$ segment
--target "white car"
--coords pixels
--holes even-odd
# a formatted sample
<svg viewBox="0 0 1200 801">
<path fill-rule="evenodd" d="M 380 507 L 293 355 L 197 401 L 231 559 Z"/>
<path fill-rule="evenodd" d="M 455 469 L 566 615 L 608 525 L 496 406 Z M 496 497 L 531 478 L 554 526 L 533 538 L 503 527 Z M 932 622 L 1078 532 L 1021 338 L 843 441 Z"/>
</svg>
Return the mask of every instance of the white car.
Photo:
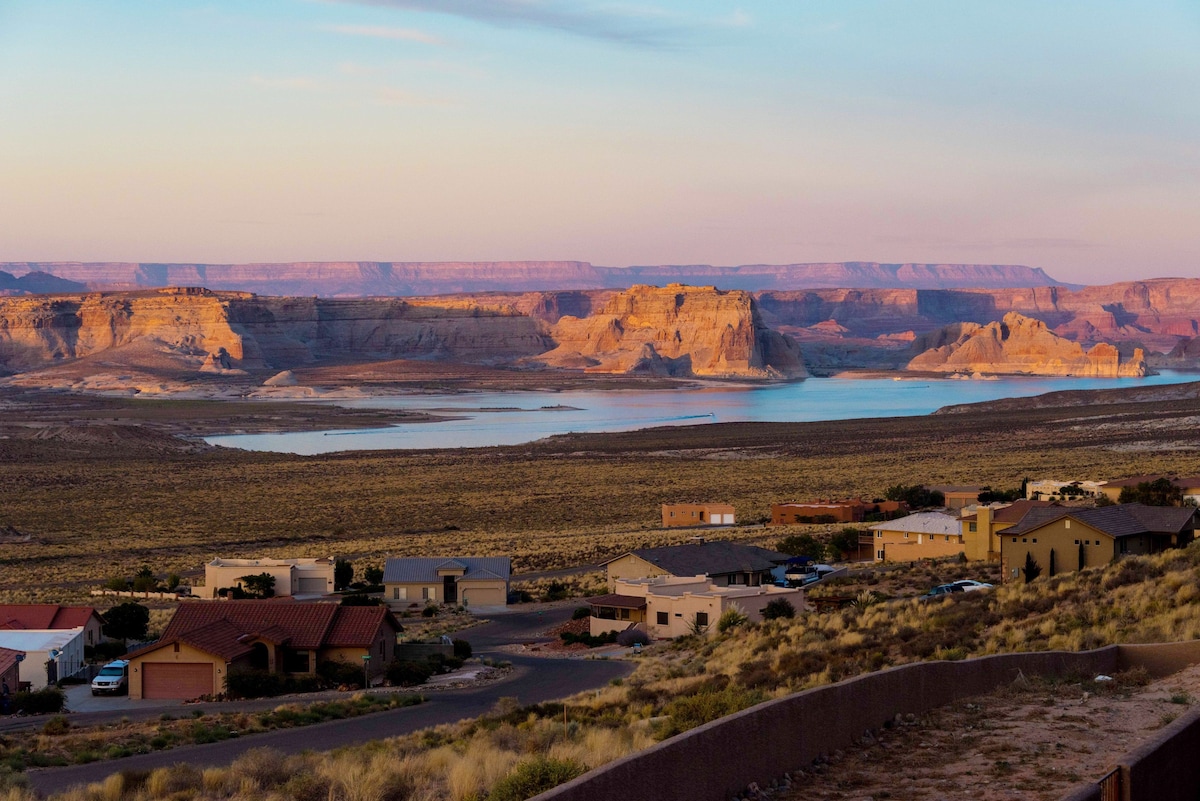
<svg viewBox="0 0 1200 801">
<path fill-rule="evenodd" d="M 116 660 L 102 667 L 91 683 L 91 691 L 94 696 L 104 694 L 123 694 L 128 692 L 128 660 Z"/>
<path fill-rule="evenodd" d="M 976 591 L 990 589 L 994 588 L 992 584 L 971 580 L 960 580 L 952 583 L 953 585 L 961 587 L 965 591 Z"/>
</svg>

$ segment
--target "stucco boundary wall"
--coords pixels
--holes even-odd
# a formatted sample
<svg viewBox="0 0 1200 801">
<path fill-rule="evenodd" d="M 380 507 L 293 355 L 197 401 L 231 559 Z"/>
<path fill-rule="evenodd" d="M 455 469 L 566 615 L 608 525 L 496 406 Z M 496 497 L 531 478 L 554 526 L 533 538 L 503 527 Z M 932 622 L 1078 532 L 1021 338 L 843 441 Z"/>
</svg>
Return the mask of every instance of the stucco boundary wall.
<svg viewBox="0 0 1200 801">
<path fill-rule="evenodd" d="M 854 744 L 868 731 L 879 728 L 899 714 L 920 714 L 964 698 L 988 693 L 1025 675 L 1056 676 L 1109 674 L 1134 667 L 1144 667 L 1156 679 L 1200 662 L 1200 640 L 1179 643 L 1109 646 L 1087 652 L 1042 652 L 1005 654 L 960 661 L 916 663 L 892 668 L 772 700 L 673 737 L 641 752 L 614 761 L 535 797 L 534 801 L 606 801 L 616 797 L 631 801 L 720 801 L 743 791 L 751 783 L 766 784 L 828 752 Z M 1122 772 L 1127 778 L 1126 801 L 1195 800 L 1200 779 L 1200 713 L 1199 709 L 1166 727 L 1154 740 L 1121 760 Z M 1089 801 L 1101 798 L 1095 782 L 1078 787 L 1062 801 Z"/>
</svg>

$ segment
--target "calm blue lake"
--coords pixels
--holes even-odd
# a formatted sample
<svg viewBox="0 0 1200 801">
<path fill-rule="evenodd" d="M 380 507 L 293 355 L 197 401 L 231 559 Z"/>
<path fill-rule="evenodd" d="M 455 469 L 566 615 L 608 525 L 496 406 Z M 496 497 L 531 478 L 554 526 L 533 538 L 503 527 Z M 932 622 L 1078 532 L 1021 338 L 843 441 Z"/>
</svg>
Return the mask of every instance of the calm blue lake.
<svg viewBox="0 0 1200 801">
<path fill-rule="evenodd" d="M 1041 394 L 1056 391 L 1159 385 L 1199 380 L 1198 374 L 1163 371 L 1159 375 L 1138 379 L 1106 379 L 1009 377 L 991 381 L 827 378 L 812 378 L 801 382 L 752 388 L 707 388 L 690 390 L 515 392 L 387 397 L 339 402 L 345 407 L 426 410 L 456 418 L 442 422 L 406 424 L 377 429 L 216 436 L 205 438 L 211 444 L 244 449 L 309 455 L 350 450 L 449 448 L 520 444 L 567 432 L 611 432 L 672 425 L 699 425 L 717 422 L 799 422 L 844 419 L 925 415 L 943 406 Z"/>
</svg>

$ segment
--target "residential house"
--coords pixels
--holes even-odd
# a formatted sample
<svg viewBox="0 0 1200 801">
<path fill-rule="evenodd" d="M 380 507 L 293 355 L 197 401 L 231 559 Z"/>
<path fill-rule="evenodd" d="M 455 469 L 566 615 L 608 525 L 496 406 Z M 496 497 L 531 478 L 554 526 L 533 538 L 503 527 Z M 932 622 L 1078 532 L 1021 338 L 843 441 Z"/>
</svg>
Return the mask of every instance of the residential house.
<svg viewBox="0 0 1200 801">
<path fill-rule="evenodd" d="M 458 604 L 469 607 L 497 607 L 506 605 L 511 575 L 511 559 L 507 557 L 438 557 L 434 558 L 388 558 L 385 563 L 383 580 L 385 600 L 393 607 L 406 606 L 413 604 Z"/>
<path fill-rule="evenodd" d="M 199 597 L 212 599 L 220 596 L 221 590 L 242 587 L 242 578 L 248 575 L 268 574 L 275 578 L 274 597 L 286 597 L 302 595 L 315 596 L 334 592 L 334 578 L 335 558 L 287 558 L 281 559 L 263 558 L 259 559 L 215 558 L 205 566 L 205 586 L 192 588 Z"/>
<path fill-rule="evenodd" d="M 725 504 L 663 504 L 661 510 L 663 527 L 723 526 L 735 524 L 735 511 L 733 506 Z"/>
<path fill-rule="evenodd" d="M 7 685 L 11 693 L 17 692 L 20 686 L 19 666 L 25 657 L 25 652 L 4 648 L 0 648 L 0 681 Z"/>
<path fill-rule="evenodd" d="M 976 507 L 973 513 L 963 515 L 960 519 L 965 554 L 967 559 L 981 561 L 1000 562 L 1000 532 L 1017 524 L 1031 509 L 1048 507 L 1054 505 L 1052 501 L 1018 500 L 1009 504 Z"/>
<path fill-rule="evenodd" d="M 373 676 L 381 675 L 394 658 L 397 636 L 403 628 L 386 607 L 347 607 L 328 602 L 304 602 L 284 600 L 238 600 L 215 604 L 187 603 L 180 605 L 158 641 L 125 657 L 130 660 L 130 698 L 188 699 L 225 692 L 229 673 L 241 670 L 260 670 L 278 674 L 314 674 L 319 663 L 335 660 L 362 666 Z"/>
<path fill-rule="evenodd" d="M 102 628 L 105 622 L 101 614 L 92 606 L 62 606 L 54 604 L 8 604 L 0 606 L 0 630 L 68 630 L 78 628 L 83 628 L 83 645 L 93 646 L 105 640 Z"/>
<path fill-rule="evenodd" d="M 907 510 L 907 505 L 900 501 L 869 501 L 852 499 L 840 501 L 816 501 L 800 503 L 792 502 L 771 505 L 771 525 L 788 525 L 810 523 L 845 523 L 862 522 L 870 516 L 888 517 Z"/>
<path fill-rule="evenodd" d="M 1126 488 L 1134 488 L 1143 483 L 1151 483 L 1164 477 L 1181 490 L 1184 502 L 1191 501 L 1200 505 L 1200 476 L 1177 477 L 1158 475 L 1137 476 L 1129 478 L 1102 482 L 1101 490 L 1106 497 L 1115 503 L 1119 503 L 1122 490 Z"/>
<path fill-rule="evenodd" d="M 82 626 L 71 629 L 12 629 L 0 631 L 0 649 L 24 652 L 25 658 L 19 663 L 18 674 L 21 686 L 34 690 L 38 690 L 81 672 L 84 667 L 84 630 Z"/>
<path fill-rule="evenodd" d="M 874 536 L 875 562 L 892 561 L 899 562 L 938 557 L 954 556 L 965 551 L 962 528 L 957 518 L 940 512 L 923 512 L 869 526 Z"/>
<path fill-rule="evenodd" d="M 1094 498 L 1105 494 L 1103 489 L 1107 482 L 1086 480 L 1066 481 L 1044 479 L 1040 480 L 1028 481 L 1025 488 L 1026 498 L 1030 500 L 1066 500 L 1072 498 Z"/>
<path fill-rule="evenodd" d="M 1031 509 L 1018 524 L 1001 533 L 1001 564 L 1003 581 L 1019 580 L 1029 558 L 1047 575 L 1105 565 L 1125 555 L 1147 554 L 1185 545 L 1192 541 L 1197 526 L 1198 510 L 1188 507 L 1153 507 L 1140 504 L 1120 504 L 1087 509 L 1056 507 Z"/>
<path fill-rule="evenodd" d="M 982 487 L 977 486 L 933 485 L 925 488 L 931 491 L 937 491 L 943 494 L 945 507 L 952 510 L 957 510 L 969 505 L 976 504 Z"/>
<path fill-rule="evenodd" d="M 723 541 L 701 541 L 682 545 L 637 549 L 602 563 L 606 570 L 610 592 L 615 592 L 615 582 L 619 579 L 644 578 L 664 576 L 683 577 L 705 576 L 714 586 L 757 586 L 774 582 L 773 570 L 789 560 L 789 555 L 758 547 Z"/>
<path fill-rule="evenodd" d="M 756 586 L 717 586 L 704 574 L 688 577 L 665 576 L 618 579 L 614 581 L 614 593 L 588 599 L 591 607 L 590 632 L 594 636 L 614 630 L 618 631 L 637 626 L 655 638 L 672 638 L 688 634 L 714 632 L 722 613 L 735 607 L 753 622 L 761 622 L 763 609 L 773 600 L 786 600 L 798 611 L 805 609 L 803 590 L 783 588 L 768 584 Z"/>
</svg>

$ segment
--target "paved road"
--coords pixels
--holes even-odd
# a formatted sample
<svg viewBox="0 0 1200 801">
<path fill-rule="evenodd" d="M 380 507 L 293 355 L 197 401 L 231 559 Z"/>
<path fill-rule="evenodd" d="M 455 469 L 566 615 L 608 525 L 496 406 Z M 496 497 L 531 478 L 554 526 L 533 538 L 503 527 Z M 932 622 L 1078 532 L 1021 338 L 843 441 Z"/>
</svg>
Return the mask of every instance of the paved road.
<svg viewBox="0 0 1200 801">
<path fill-rule="evenodd" d="M 605 686 L 613 678 L 626 676 L 633 666 L 625 661 L 541 658 L 503 654 L 496 649 L 502 644 L 535 640 L 535 633 L 570 616 L 571 606 L 538 613 L 515 613 L 498 616 L 492 622 L 469 631 L 476 653 L 504 657 L 514 664 L 513 676 L 499 682 L 475 688 L 430 693 L 427 703 L 412 707 L 294 729 L 279 730 L 234 740 L 138 755 L 114 761 L 28 771 L 31 787 L 44 795 L 59 792 L 77 784 L 98 781 L 119 770 L 149 770 L 182 762 L 202 767 L 228 764 L 250 748 L 269 747 L 291 754 L 316 748 L 325 750 L 408 733 L 427 727 L 474 717 L 489 711 L 500 697 L 515 697 L 523 704 L 542 702 Z M 242 708 L 224 704 L 214 705 L 227 712 Z"/>
</svg>

